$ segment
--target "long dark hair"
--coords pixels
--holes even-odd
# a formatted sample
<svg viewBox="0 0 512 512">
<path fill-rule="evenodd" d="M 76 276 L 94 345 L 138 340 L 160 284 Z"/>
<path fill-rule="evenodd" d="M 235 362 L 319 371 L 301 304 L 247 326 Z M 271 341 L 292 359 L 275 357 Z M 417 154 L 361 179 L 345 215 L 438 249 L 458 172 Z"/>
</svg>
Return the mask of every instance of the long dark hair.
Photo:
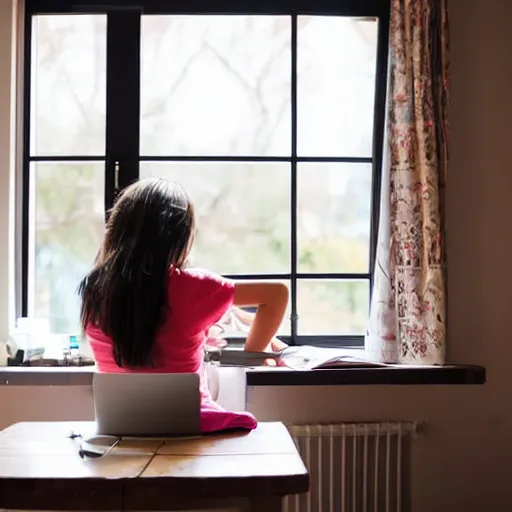
<svg viewBox="0 0 512 512">
<path fill-rule="evenodd" d="M 79 291 L 82 300 L 81 311 L 81 323 L 84 330 L 90 325 L 98 327 L 113 340 L 113 353 L 117 365 L 134 368 L 152 365 L 155 336 L 163 321 L 168 304 L 168 281 L 170 269 L 183 267 L 191 246 L 195 230 L 194 209 L 184 189 L 175 183 L 164 179 L 146 179 L 134 183 L 122 192 L 115 203 L 106 226 L 106 233 L 93 268 L 80 284 Z"/>
</svg>

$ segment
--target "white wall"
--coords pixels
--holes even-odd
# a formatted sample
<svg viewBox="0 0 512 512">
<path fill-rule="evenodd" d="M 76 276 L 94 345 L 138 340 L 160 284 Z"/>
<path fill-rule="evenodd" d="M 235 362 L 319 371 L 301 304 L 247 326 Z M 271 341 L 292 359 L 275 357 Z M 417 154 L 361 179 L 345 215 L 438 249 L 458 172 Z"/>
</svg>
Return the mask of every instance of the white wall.
<svg viewBox="0 0 512 512">
<path fill-rule="evenodd" d="M 512 80 L 512 30 L 512 0 L 451 0 L 452 66 L 452 147 L 448 189 L 449 327 L 449 356 L 454 361 L 485 364 L 489 373 L 486 386 L 446 386 L 294 388 L 255 388 L 248 391 L 248 406 L 261 420 L 316 421 L 380 419 L 418 419 L 427 421 L 427 431 L 415 442 L 413 466 L 413 499 L 415 512 L 511 511 L 512 487 L 510 480 L 512 461 L 512 408 L 510 371 L 512 367 L 512 336 L 510 331 L 512 275 L 510 265 L 512 261 L 511 198 L 512 183 L 510 129 L 512 118 L 512 102 L 509 98 Z M 37 389 L 1 386 L 0 391 L 0 423 L 4 424 L 23 419 L 79 419 L 92 417 L 90 390 L 78 387 Z M 8 213 L 9 83 L 10 1 L 0 0 L 0 248 L 6 247 L 8 240 Z M 7 323 L 8 251 L 0 250 L 0 332 L 5 332 Z"/>
<path fill-rule="evenodd" d="M 15 66 L 13 56 L 15 49 L 12 43 L 15 37 L 14 8 L 13 0 L 0 0 L 0 245 L 1 249 L 0 255 L 0 341 L 8 336 L 10 318 L 14 307 L 13 296 L 13 285 L 12 276 L 14 272 L 13 263 L 13 251 L 6 251 L 7 247 L 13 247 L 13 205 L 14 193 L 13 167 L 14 158 L 13 115 L 14 111 L 13 92 L 14 75 L 13 70 Z"/>
</svg>

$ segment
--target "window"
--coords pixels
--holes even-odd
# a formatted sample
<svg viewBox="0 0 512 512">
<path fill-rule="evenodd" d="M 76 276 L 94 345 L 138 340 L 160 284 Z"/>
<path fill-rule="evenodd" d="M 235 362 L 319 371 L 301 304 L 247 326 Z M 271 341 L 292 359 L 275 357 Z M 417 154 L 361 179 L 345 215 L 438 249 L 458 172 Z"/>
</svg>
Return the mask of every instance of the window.
<svg viewBox="0 0 512 512">
<path fill-rule="evenodd" d="M 26 0 L 25 104 L 22 228 L 22 314 L 49 317 L 55 332 L 74 332 L 78 327 L 77 284 L 91 265 L 103 233 L 105 215 L 119 190 L 139 177 L 162 176 L 181 182 L 195 201 L 200 231 L 192 257 L 193 263 L 234 278 L 282 280 L 291 290 L 289 313 L 280 333 L 290 343 L 361 345 L 368 313 L 377 229 L 386 78 L 389 3 L 378 0 L 279 0 L 274 3 L 252 0 L 209 2 L 112 1 L 107 7 L 96 1 Z"/>
</svg>

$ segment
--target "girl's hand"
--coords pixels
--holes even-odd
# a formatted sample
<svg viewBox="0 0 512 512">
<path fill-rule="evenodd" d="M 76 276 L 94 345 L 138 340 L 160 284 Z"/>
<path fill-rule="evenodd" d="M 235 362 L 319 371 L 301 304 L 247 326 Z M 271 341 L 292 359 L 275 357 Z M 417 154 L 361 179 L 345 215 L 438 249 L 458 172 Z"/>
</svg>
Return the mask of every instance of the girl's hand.
<svg viewBox="0 0 512 512">
<path fill-rule="evenodd" d="M 275 337 L 271 340 L 271 342 L 267 350 L 268 351 L 276 352 L 281 351 L 288 347 L 288 345 L 282 341 Z"/>
<path fill-rule="evenodd" d="M 279 339 L 274 337 L 268 347 L 266 351 L 271 352 L 278 352 L 284 350 L 288 345 Z M 286 366 L 281 363 L 280 359 L 273 359 L 269 359 L 265 360 L 265 365 L 273 367 L 280 366 Z"/>
</svg>

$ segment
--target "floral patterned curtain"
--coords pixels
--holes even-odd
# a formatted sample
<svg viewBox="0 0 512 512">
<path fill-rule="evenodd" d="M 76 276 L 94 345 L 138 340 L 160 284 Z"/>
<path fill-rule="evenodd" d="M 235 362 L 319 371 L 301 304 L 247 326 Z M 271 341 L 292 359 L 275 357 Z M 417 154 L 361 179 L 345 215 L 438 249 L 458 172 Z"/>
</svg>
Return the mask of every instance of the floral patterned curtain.
<svg viewBox="0 0 512 512">
<path fill-rule="evenodd" d="M 446 0 L 391 0 L 390 39 L 390 61 L 385 149 L 383 161 L 379 235 L 370 318 L 366 339 L 366 349 L 377 361 L 413 364 L 444 364 L 446 332 L 446 306 L 444 240 L 444 192 L 448 160 L 447 137 L 448 71 L 448 25 Z"/>
</svg>

